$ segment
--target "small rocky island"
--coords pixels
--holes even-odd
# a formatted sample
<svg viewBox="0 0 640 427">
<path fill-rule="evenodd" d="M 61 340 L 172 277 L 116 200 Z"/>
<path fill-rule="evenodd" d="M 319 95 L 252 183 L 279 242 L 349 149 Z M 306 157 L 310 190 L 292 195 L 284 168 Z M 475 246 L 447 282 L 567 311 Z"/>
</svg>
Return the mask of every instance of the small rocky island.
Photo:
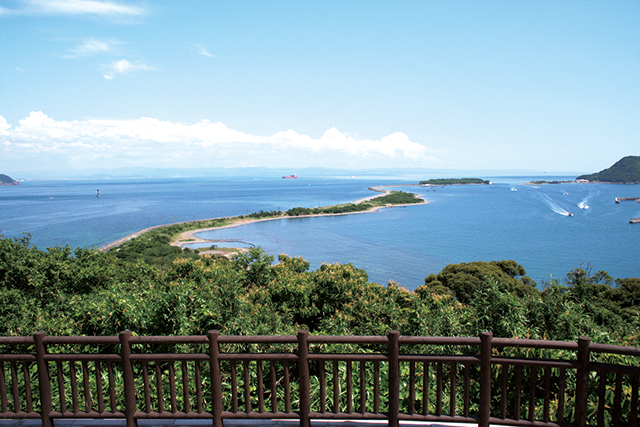
<svg viewBox="0 0 640 427">
<path fill-rule="evenodd" d="M 0 174 L 0 186 L 18 185 L 20 184 L 19 182 L 4 174 Z"/>
</svg>

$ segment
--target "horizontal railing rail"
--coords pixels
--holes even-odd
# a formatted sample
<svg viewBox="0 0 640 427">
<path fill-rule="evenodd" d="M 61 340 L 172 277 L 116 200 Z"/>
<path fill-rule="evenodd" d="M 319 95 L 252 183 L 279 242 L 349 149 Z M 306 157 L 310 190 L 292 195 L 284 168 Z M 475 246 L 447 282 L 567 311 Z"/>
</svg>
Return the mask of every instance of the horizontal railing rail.
<svg viewBox="0 0 640 427">
<path fill-rule="evenodd" d="M 0 337 L 0 418 L 40 419 L 43 427 L 51 427 L 57 418 L 122 418 L 132 427 L 141 419 L 170 418 L 208 419 L 217 427 L 222 427 L 223 419 L 297 419 L 306 427 L 315 419 L 385 420 L 393 427 L 401 421 L 450 422 L 538 426 L 584 426 L 589 425 L 638 426 L 638 402 L 640 367 L 640 348 L 591 343 L 587 337 L 574 342 L 493 338 L 490 332 L 477 337 L 425 337 L 403 336 L 392 330 L 388 336 L 314 336 L 303 330 L 296 335 L 270 336 L 224 336 L 213 330 L 204 336 L 134 336 L 126 330 L 117 337 L 54 337 L 38 331 L 33 337 Z"/>
</svg>

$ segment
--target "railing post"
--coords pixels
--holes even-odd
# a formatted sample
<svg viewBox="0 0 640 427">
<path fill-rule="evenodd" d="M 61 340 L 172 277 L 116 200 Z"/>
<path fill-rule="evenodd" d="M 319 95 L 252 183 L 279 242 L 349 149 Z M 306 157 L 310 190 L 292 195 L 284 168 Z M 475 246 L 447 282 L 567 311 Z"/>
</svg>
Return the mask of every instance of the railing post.
<svg viewBox="0 0 640 427">
<path fill-rule="evenodd" d="M 222 386 L 219 355 L 219 344 L 218 339 L 220 334 L 218 330 L 212 330 L 208 332 L 209 347 L 210 365 L 211 387 L 212 411 L 214 427 L 223 427 L 222 412 Z"/>
<path fill-rule="evenodd" d="M 479 427 L 488 427 L 491 414 L 491 365 L 492 339 L 493 335 L 492 332 L 482 332 L 480 337 L 481 341 L 480 356 L 480 385 L 479 408 Z"/>
<path fill-rule="evenodd" d="M 37 367 L 41 407 L 42 427 L 52 427 L 52 422 L 50 416 L 52 409 L 52 401 L 50 385 L 50 379 L 48 369 L 48 365 L 44 358 L 46 354 L 46 350 L 44 345 L 43 340 L 46 335 L 44 331 L 39 331 L 34 334 L 35 348 L 37 363 Z"/>
<path fill-rule="evenodd" d="M 578 427 L 582 427 L 586 426 L 587 414 L 588 386 L 589 363 L 590 355 L 590 338 L 586 337 L 578 337 L 578 348 L 577 357 L 578 367 L 576 375 L 575 408 L 575 415 L 574 424 Z"/>
<path fill-rule="evenodd" d="M 131 347 L 129 341 L 131 337 L 131 331 L 122 331 L 119 336 L 121 347 L 121 353 L 123 368 L 124 391 L 125 399 L 125 405 L 126 427 L 137 427 L 137 422 L 134 417 L 136 410 L 136 404 L 134 380 L 133 370 L 131 360 Z"/>
<path fill-rule="evenodd" d="M 391 330 L 388 335 L 389 343 L 389 400 L 388 427 L 399 427 L 399 421 L 398 417 L 399 413 L 399 386 L 400 382 L 399 355 L 399 340 L 400 332 L 396 330 Z"/>
<path fill-rule="evenodd" d="M 298 357 L 299 379 L 300 407 L 300 427 L 310 427 L 310 374 L 309 362 L 308 358 L 309 352 L 308 342 L 309 330 L 300 330 L 298 333 Z"/>
</svg>

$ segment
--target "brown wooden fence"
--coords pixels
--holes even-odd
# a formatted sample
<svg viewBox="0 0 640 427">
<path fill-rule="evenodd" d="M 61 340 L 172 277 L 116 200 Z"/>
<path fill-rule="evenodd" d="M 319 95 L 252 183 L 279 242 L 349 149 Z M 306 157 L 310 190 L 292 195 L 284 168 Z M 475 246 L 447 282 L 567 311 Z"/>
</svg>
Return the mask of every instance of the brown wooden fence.
<svg viewBox="0 0 640 427">
<path fill-rule="evenodd" d="M 138 337 L 125 330 L 117 337 L 54 337 L 38 331 L 33 337 L 0 337 L 0 418 L 41 418 L 43 427 L 50 427 L 56 418 L 124 418 L 128 427 L 134 427 L 139 419 L 169 418 L 210 419 L 215 427 L 222 427 L 223 418 L 258 418 L 297 419 L 305 427 L 314 419 L 388 420 L 389 426 L 397 427 L 401 420 L 476 423 L 481 426 L 492 424 L 541 426 L 586 425 L 638 426 L 639 348 L 594 344 L 587 338 L 566 342 L 493 338 L 490 332 L 476 338 L 402 336 L 394 330 L 387 336 L 315 336 L 301 330 L 297 336 L 224 336 L 213 330 L 205 336 Z"/>
</svg>

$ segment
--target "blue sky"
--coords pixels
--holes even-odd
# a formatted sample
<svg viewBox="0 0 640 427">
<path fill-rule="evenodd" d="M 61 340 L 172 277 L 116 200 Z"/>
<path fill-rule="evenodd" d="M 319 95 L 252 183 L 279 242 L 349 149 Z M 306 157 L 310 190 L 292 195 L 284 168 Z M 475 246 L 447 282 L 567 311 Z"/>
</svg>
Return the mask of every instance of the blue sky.
<svg viewBox="0 0 640 427">
<path fill-rule="evenodd" d="M 267 166 L 291 170 L 312 166 L 358 170 L 391 167 L 472 170 L 527 170 L 557 172 L 595 172 L 609 166 L 623 156 L 640 154 L 640 1 L 202 1 L 2 0 L 0 10 L 0 174 L 126 167 L 222 167 Z"/>
</svg>

